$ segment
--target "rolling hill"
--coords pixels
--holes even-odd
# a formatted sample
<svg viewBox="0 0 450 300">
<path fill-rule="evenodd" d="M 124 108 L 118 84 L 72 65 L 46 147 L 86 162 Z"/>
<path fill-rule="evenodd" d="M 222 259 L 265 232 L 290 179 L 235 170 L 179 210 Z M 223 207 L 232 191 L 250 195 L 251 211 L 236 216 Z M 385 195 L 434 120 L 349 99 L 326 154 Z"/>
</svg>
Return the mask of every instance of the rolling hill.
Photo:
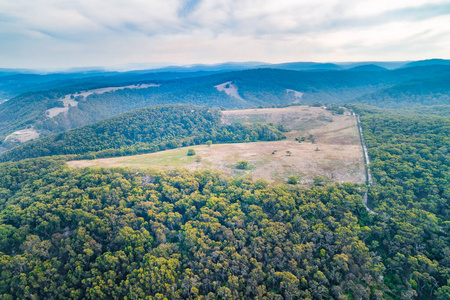
<svg viewBox="0 0 450 300">
<path fill-rule="evenodd" d="M 364 103 L 376 106 L 397 108 L 418 105 L 444 105 L 449 103 L 449 94 L 450 66 L 435 64 L 439 62 L 424 65 L 392 70 L 385 70 L 378 66 L 363 65 L 347 70 L 331 70 L 297 71 L 267 68 L 227 72 L 226 69 L 215 71 L 181 72 L 177 73 L 136 71 L 123 73 L 111 72 L 101 76 L 95 72 L 92 76 L 67 80 L 52 81 L 58 88 L 22 94 L 0 105 L 0 148 L 11 148 L 21 143 L 17 137 L 25 130 L 33 132 L 29 138 L 44 136 L 89 124 L 109 117 L 139 108 L 162 104 L 174 104 L 178 103 L 204 105 L 211 107 L 238 108 L 283 106 L 295 104 L 311 104 L 316 102 L 341 104 L 348 103 Z M 122 87 L 142 84 L 149 84 L 154 86 L 143 89 L 121 89 L 100 94 L 94 93 L 86 97 L 72 101 L 70 106 L 64 103 L 63 99 L 72 96 L 76 97 L 79 92 L 111 87 Z M 66 106 L 67 111 L 54 116 L 48 114 L 48 109 Z M 228 83 L 234 88 L 233 93 L 216 88 Z M 71 85 L 66 84 L 71 81 Z"/>
<path fill-rule="evenodd" d="M 24 144 L 0 155 L 0 161 L 20 160 L 27 158 L 56 155 L 78 155 L 82 158 L 88 158 L 118 156 L 152 152 L 184 146 L 206 143 L 208 140 L 214 143 L 225 142 L 264 141 L 276 140 L 284 138 L 283 134 L 273 126 L 264 124 L 236 124 L 226 125 L 222 124 L 220 110 L 190 105 L 165 105 L 140 109 L 126 113 L 76 129 L 53 135 Z"/>
</svg>

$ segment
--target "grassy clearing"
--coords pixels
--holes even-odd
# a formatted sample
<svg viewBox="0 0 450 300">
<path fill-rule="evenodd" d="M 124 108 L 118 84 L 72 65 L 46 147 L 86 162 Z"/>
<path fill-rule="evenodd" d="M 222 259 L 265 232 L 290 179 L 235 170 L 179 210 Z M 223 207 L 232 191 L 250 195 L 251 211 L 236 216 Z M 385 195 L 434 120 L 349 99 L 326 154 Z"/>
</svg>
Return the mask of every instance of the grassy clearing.
<svg viewBox="0 0 450 300">
<path fill-rule="evenodd" d="M 171 169 L 182 167 L 193 171 L 198 170 L 211 169 L 222 172 L 230 176 L 240 176 L 249 174 L 255 179 L 264 179 L 274 183 L 286 182 L 289 176 L 297 176 L 300 185 L 312 185 L 315 176 L 321 176 L 330 181 L 360 183 L 365 181 L 363 158 L 355 118 L 348 115 L 333 115 L 329 112 L 320 108 L 304 107 L 289 107 L 291 108 L 230 111 L 224 112 L 224 123 L 234 122 L 263 121 L 281 124 L 292 131 L 286 133 L 287 139 L 282 141 L 268 142 L 205 145 L 171 150 L 155 153 L 135 156 L 68 162 L 70 167 L 117 167 Z M 294 138 L 311 134 L 315 137 L 315 144 L 308 141 L 298 143 Z M 248 161 L 248 170 L 236 170 L 236 164 L 240 161 Z M 190 148 L 195 150 L 196 155 L 187 157 L 187 152 Z"/>
</svg>

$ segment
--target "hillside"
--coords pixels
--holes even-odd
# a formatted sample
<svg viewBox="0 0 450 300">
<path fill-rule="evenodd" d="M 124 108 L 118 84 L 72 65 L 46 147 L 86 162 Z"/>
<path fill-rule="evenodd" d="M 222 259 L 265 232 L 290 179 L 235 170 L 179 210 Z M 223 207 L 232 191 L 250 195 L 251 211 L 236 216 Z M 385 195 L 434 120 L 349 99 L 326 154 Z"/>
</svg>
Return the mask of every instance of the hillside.
<svg viewBox="0 0 450 300">
<path fill-rule="evenodd" d="M 362 103 L 374 106 L 390 108 L 400 108 L 418 106 L 423 106 L 446 105 L 450 104 L 450 85 L 448 84 L 450 81 L 450 74 L 447 75 L 424 80 L 415 80 L 404 83 L 385 89 L 381 89 L 374 93 L 364 95 L 354 99 L 350 102 L 355 103 Z"/>
<path fill-rule="evenodd" d="M 425 105 L 448 104 L 447 96 L 450 67 L 439 65 L 423 66 L 381 71 L 377 68 L 344 70 L 326 70 L 310 72 L 273 69 L 260 69 L 215 73 L 155 73 L 135 72 L 98 77 L 90 77 L 88 81 L 77 81 L 69 86 L 65 85 L 55 89 L 38 92 L 32 92 L 18 96 L 0 105 L 0 138 L 3 143 L 0 147 L 12 147 L 16 145 L 10 137 L 6 142 L 6 137 L 20 130 L 31 129 L 43 136 L 86 125 L 130 110 L 159 104 L 180 103 L 229 108 L 238 108 L 283 106 L 293 104 L 310 104 L 318 101 L 324 103 L 366 103 L 382 107 L 401 107 L 421 104 Z M 107 87 L 121 87 L 142 84 L 158 85 L 158 88 L 135 89 L 123 89 L 100 94 L 93 94 L 78 101 L 65 112 L 51 117 L 47 114 L 47 110 L 64 106 L 64 99 L 72 96 L 76 97 L 78 92 Z M 230 82 L 236 93 L 228 93 L 216 88 Z"/>
<path fill-rule="evenodd" d="M 78 155 L 82 158 L 110 157 L 152 152 L 184 146 L 205 143 L 209 140 L 215 143 L 223 142 L 264 141 L 276 140 L 283 138 L 283 134 L 271 125 L 261 124 L 242 124 L 222 125 L 219 110 L 191 105 L 165 105 L 141 109 L 130 112 L 77 129 L 53 135 L 22 145 L 2 154 L 0 160 L 5 161 L 53 155 Z"/>
</svg>

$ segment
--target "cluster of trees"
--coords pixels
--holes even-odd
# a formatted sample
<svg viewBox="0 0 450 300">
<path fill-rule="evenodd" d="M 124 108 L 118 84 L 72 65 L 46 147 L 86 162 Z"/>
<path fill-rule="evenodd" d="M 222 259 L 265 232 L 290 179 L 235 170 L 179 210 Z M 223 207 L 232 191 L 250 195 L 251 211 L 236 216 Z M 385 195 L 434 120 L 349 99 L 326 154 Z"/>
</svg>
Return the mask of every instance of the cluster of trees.
<svg viewBox="0 0 450 300">
<path fill-rule="evenodd" d="M 159 172 L 153 171 L 138 172 L 122 169 L 69 169 L 60 161 L 49 158 L 40 158 L 0 165 L 0 294 L 3 299 L 25 298 L 116 299 L 184 299 L 192 298 L 209 299 L 307 299 L 333 298 L 338 299 L 380 299 L 387 288 L 383 280 L 384 267 L 378 255 L 370 251 L 367 241 L 371 235 L 371 229 L 365 224 L 369 217 L 362 204 L 360 186 L 348 184 L 303 189 L 285 186 L 271 187 L 264 181 L 254 182 L 247 178 L 232 179 L 207 171 L 191 173 L 184 171 Z"/>
<path fill-rule="evenodd" d="M 91 158 L 130 155 L 164 150 L 184 146 L 203 144 L 210 140 L 214 143 L 235 142 L 267 141 L 283 139 L 284 135 L 271 124 L 241 124 L 223 125 L 221 121 L 221 114 L 220 110 L 190 105 L 165 105 L 136 110 L 77 129 L 50 136 L 28 143 L 4 153 L 0 158 L 4 161 L 55 155 L 79 155 L 78 158 Z"/>
<path fill-rule="evenodd" d="M 334 104 L 330 104 L 329 106 L 328 104 L 326 109 L 332 111 L 333 114 L 342 114 L 340 115 L 344 114 L 345 110 L 344 108 L 339 106 L 339 105 Z"/>
<path fill-rule="evenodd" d="M 371 250 L 378 252 L 386 268 L 385 275 L 385 284 L 392 290 L 406 298 L 433 299 L 450 299 L 450 158 L 449 154 L 450 144 L 450 118 L 430 115 L 436 113 L 436 108 L 423 108 L 421 116 L 416 115 L 420 110 L 409 110 L 412 114 L 402 111 L 392 112 L 376 110 L 369 111 L 361 110 L 361 120 L 371 162 L 370 166 L 375 183 L 369 192 L 369 202 L 376 208 L 377 214 L 371 227 L 372 233 L 367 242 L 371 244 Z"/>
</svg>

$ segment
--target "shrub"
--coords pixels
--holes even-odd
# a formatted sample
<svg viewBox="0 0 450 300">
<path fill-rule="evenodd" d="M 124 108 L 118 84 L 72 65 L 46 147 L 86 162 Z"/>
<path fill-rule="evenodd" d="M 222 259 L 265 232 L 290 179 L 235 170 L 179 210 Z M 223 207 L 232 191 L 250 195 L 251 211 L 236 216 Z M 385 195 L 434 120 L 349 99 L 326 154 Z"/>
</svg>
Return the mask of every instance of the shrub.
<svg viewBox="0 0 450 300">
<path fill-rule="evenodd" d="M 236 169 L 239 169 L 244 170 L 248 169 L 248 162 L 246 161 L 239 161 L 237 164 Z"/>
<path fill-rule="evenodd" d="M 298 184 L 298 177 L 296 176 L 289 176 L 287 179 L 287 183 L 290 184 L 294 185 Z"/>
</svg>

